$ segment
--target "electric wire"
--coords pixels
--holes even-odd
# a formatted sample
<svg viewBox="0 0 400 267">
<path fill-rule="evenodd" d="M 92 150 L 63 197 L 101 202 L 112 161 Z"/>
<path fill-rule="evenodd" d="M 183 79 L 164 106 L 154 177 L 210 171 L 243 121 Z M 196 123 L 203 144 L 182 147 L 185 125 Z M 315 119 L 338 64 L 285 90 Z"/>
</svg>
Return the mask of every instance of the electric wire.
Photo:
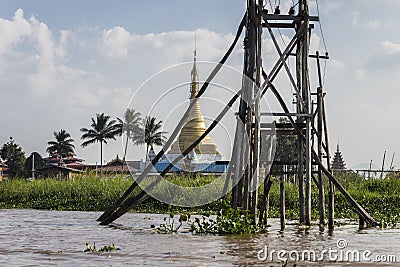
<svg viewBox="0 0 400 267">
<path fill-rule="evenodd" d="M 327 56 L 328 55 L 328 51 L 325 39 L 323 28 L 321 22 L 319 9 L 319 5 L 318 0 L 314 0 L 316 1 L 316 6 L 317 12 L 319 19 L 318 21 L 320 30 L 323 43 L 325 51 L 325 55 Z M 323 77 L 322 83 L 324 86 L 325 82 L 326 71 L 327 63 L 327 59 L 324 60 Z"/>
</svg>

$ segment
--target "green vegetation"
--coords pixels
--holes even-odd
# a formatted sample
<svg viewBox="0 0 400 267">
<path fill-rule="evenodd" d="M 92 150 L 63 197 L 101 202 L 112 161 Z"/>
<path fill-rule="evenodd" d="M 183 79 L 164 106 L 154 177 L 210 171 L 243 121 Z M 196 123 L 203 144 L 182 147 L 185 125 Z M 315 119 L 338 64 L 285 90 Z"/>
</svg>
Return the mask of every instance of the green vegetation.
<svg viewBox="0 0 400 267">
<path fill-rule="evenodd" d="M 176 226 L 175 221 L 175 213 L 173 212 L 171 212 L 169 216 L 164 218 L 164 223 L 160 224 L 159 228 L 154 225 L 151 225 L 151 228 L 155 229 L 157 232 L 162 233 L 168 233 L 166 234 L 174 233 L 178 232 L 183 223 L 188 221 L 190 217 L 190 215 L 184 214 L 179 215 L 178 221 L 179 223 L 180 224 Z"/>
<path fill-rule="evenodd" d="M 221 234 L 244 234 L 259 233 L 264 229 L 259 225 L 255 225 L 251 217 L 246 210 L 238 209 L 232 209 L 228 203 L 224 203 L 222 208 L 218 212 L 218 213 L 215 219 L 209 215 L 205 215 L 200 218 L 196 217 L 190 225 L 192 232 L 200 234 L 204 233 Z"/>
<path fill-rule="evenodd" d="M 82 128 L 79 130 L 83 133 L 81 137 L 82 140 L 89 139 L 81 144 L 80 146 L 85 147 L 91 144 L 98 142 L 100 143 L 100 167 L 103 163 L 103 143 L 107 145 L 107 140 L 110 139 L 115 140 L 117 136 L 121 135 L 122 133 L 121 125 L 117 123 L 117 120 L 111 119 L 111 117 L 103 113 L 99 114 L 96 114 L 96 119 L 91 118 L 92 121 L 91 128 Z"/>
<path fill-rule="evenodd" d="M 98 178 L 93 174 L 89 174 L 76 179 L 70 180 L 40 179 L 32 181 L 27 181 L 20 179 L 14 179 L 0 183 L 0 208 L 16 208 L 62 210 L 98 211 L 104 211 L 118 199 L 133 182 L 133 178 L 119 176 L 107 178 Z M 400 177 L 392 177 L 382 180 L 366 180 L 350 171 L 336 175 L 347 190 L 374 218 L 381 222 L 383 227 L 390 226 L 400 221 L 399 211 L 400 207 Z M 192 208 L 172 207 L 153 199 L 149 199 L 136 207 L 133 211 L 159 213 L 186 213 L 201 214 L 207 217 L 212 214 L 216 215 L 221 209 L 221 201 L 219 200 L 204 206 Z M 298 195 L 297 186 L 287 181 L 285 185 L 287 218 L 298 219 Z M 336 191 L 335 202 L 335 208 L 336 218 L 346 218 L 357 219 L 357 215 L 340 192 Z M 215 177 L 198 175 L 192 178 L 184 176 L 173 176 L 166 178 L 174 183 L 187 186 L 197 186 L 210 183 Z M 270 204 L 269 217 L 279 217 L 279 184 L 274 182 L 270 194 Z M 221 217 L 221 229 L 228 229 L 230 222 L 237 217 L 242 218 L 245 226 L 246 217 L 240 217 L 246 213 L 236 212 L 223 209 L 221 214 L 227 218 L 227 222 Z M 318 219 L 317 187 L 313 184 L 313 210 L 312 215 L 313 219 Z M 132 195 L 139 193 L 139 188 Z M 217 230 L 221 233 L 226 230 Z M 164 227 L 168 228 L 168 222 Z M 198 223 L 202 224 L 201 218 Z M 199 232 L 203 231 L 198 227 Z"/>
<path fill-rule="evenodd" d="M 21 146 L 14 142 L 13 138 L 11 137 L 10 136 L 10 141 L 6 143 L 1 147 L 0 152 L 0 156 L 5 162 L 8 166 L 9 168 L 8 172 L 8 176 L 11 178 L 18 177 L 24 177 L 25 173 L 25 162 L 26 158 L 25 153 L 22 148 Z"/>
<path fill-rule="evenodd" d="M 26 159 L 24 166 L 25 170 L 25 177 L 32 177 L 32 172 L 33 162 L 34 164 L 35 170 L 37 170 L 42 168 L 45 166 L 45 162 L 42 157 L 38 152 L 32 152 L 30 156 Z"/>
<path fill-rule="evenodd" d="M 90 252 L 94 253 L 105 252 L 110 252 L 116 250 L 122 250 L 119 248 L 115 247 L 114 243 L 109 244 L 111 245 L 106 245 L 100 248 L 101 249 L 96 248 L 96 243 L 93 244 L 93 248 L 90 244 L 91 243 L 86 242 L 86 249 L 82 252 Z"/>
<path fill-rule="evenodd" d="M 74 155 L 74 151 L 75 147 L 73 144 L 74 140 L 72 139 L 70 135 L 65 129 L 62 129 L 58 132 L 54 132 L 53 135 L 55 140 L 53 141 L 49 141 L 48 143 L 48 147 L 45 151 L 51 155 L 55 154 L 61 157 L 62 158 L 66 157 L 70 155 Z"/>
<path fill-rule="evenodd" d="M 119 122 L 118 127 L 121 129 L 122 133 L 126 134 L 125 146 L 123 160 L 125 160 L 127 152 L 129 140 L 133 142 L 133 143 L 137 145 L 143 134 L 141 133 L 143 132 L 140 126 L 141 126 L 142 119 L 140 118 L 141 114 L 140 112 L 136 112 L 136 110 L 134 109 L 127 108 L 127 110 L 125 111 L 123 119 L 117 118 L 118 122 Z"/>
<path fill-rule="evenodd" d="M 138 144 L 146 144 L 146 158 L 149 152 L 149 149 L 154 149 L 154 145 L 161 146 L 165 143 L 166 139 L 166 138 L 165 134 L 168 132 L 162 131 L 159 130 L 162 129 L 162 121 L 156 122 L 156 117 L 146 116 L 144 120 L 143 121 L 144 132 L 144 136 L 142 136 L 141 140 L 138 141 Z"/>
</svg>

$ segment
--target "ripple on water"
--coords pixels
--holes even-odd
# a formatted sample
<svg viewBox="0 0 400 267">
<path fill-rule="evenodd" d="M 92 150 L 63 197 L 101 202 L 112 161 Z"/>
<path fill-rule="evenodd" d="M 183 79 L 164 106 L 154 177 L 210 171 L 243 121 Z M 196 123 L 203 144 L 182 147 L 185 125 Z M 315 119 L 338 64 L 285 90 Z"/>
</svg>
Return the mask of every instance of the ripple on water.
<svg viewBox="0 0 400 267">
<path fill-rule="evenodd" d="M 289 251 L 311 249 L 319 251 L 330 247 L 335 248 L 337 240 L 341 238 L 346 239 L 349 249 L 363 250 L 368 249 L 376 254 L 395 255 L 400 260 L 398 249 L 400 245 L 400 228 L 386 230 L 374 229 L 367 229 L 359 231 L 357 225 L 345 225 L 337 228 L 332 236 L 325 232 L 320 232 L 317 226 L 311 227 L 308 234 L 303 230 L 299 230 L 295 224 L 290 224 L 284 233 L 279 233 L 279 221 L 275 219 L 270 220 L 271 227 L 267 234 L 231 236 L 227 235 L 193 235 L 189 233 L 169 234 L 156 234 L 150 228 L 151 224 L 158 225 L 163 222 L 165 215 L 153 214 L 128 213 L 111 226 L 99 226 L 96 220 L 102 213 L 96 212 L 70 212 L 27 210 L 0 210 L 0 266 L 103 266 L 124 266 L 141 265 L 158 266 L 162 265 L 179 266 L 216 266 L 239 265 L 257 265 L 267 263 L 257 260 L 257 252 L 267 245 L 269 249 Z M 99 247 L 113 243 L 122 250 L 105 253 L 84 253 L 85 242 L 94 243 Z M 308 266 L 312 265 L 327 266 L 341 266 L 345 263 L 300 263 L 296 266 Z M 367 266 L 354 263 L 349 263 L 345 266 Z"/>
</svg>

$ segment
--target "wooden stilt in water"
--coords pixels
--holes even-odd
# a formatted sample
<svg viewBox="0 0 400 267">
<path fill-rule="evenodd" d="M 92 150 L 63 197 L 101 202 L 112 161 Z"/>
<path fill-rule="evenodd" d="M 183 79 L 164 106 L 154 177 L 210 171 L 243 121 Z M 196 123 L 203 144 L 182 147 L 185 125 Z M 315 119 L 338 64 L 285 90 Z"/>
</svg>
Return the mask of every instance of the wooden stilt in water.
<svg viewBox="0 0 400 267">
<path fill-rule="evenodd" d="M 321 102 L 322 114 L 323 123 L 324 135 L 326 158 L 327 170 L 328 168 L 329 173 L 332 173 L 330 159 L 329 143 L 328 132 L 327 122 L 326 115 L 325 106 L 324 95 L 322 94 L 323 97 Z M 328 179 L 329 188 L 328 199 L 328 228 L 331 233 L 334 229 L 334 194 L 335 196 L 334 186 L 331 180 L 332 179 Z"/>
<path fill-rule="evenodd" d="M 323 132 L 323 116 L 322 105 L 323 99 L 322 80 L 320 64 L 319 56 L 319 52 L 317 50 L 316 54 L 317 58 L 317 65 L 319 81 L 319 86 L 317 90 L 317 128 L 318 150 L 318 158 L 322 163 L 322 159 L 323 153 L 322 155 Z M 319 192 L 319 223 L 321 227 L 325 227 L 325 197 L 323 181 L 322 176 L 322 170 L 318 165 L 318 180 L 319 186 L 318 184 Z"/>
<path fill-rule="evenodd" d="M 360 215 L 359 217 L 359 229 L 361 229 L 365 228 L 365 221 Z"/>
<path fill-rule="evenodd" d="M 265 179 L 264 181 L 263 194 L 263 198 L 260 207 L 259 222 L 263 223 L 263 225 L 267 225 L 269 208 L 269 196 L 271 187 L 273 182 L 272 181 L 270 178 L 270 175 L 268 174 Z"/>
</svg>

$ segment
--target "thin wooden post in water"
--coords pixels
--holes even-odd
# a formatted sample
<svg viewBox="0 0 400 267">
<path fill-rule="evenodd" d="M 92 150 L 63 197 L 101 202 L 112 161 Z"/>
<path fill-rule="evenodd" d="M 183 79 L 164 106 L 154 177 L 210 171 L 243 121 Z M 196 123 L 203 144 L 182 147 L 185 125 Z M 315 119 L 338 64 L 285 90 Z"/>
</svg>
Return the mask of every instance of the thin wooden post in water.
<svg viewBox="0 0 400 267">
<path fill-rule="evenodd" d="M 319 51 L 316 52 L 317 58 L 317 63 L 319 82 L 319 86 L 317 90 L 317 127 L 318 149 L 318 158 L 322 163 L 322 159 L 323 127 L 323 120 L 322 107 L 323 97 L 322 80 L 320 64 L 319 55 Z M 319 194 L 319 220 L 320 226 L 325 226 L 325 199 L 323 182 L 322 175 L 322 169 L 318 165 L 318 172 Z"/>
<path fill-rule="evenodd" d="M 332 179 L 328 179 L 329 186 L 328 201 L 328 229 L 331 233 L 334 229 L 334 196 L 335 192 L 334 190 L 334 186 L 331 180 Z M 329 173 L 332 173 L 330 159 L 329 143 L 327 123 L 325 105 L 324 96 L 323 94 L 322 103 L 321 101 L 323 125 L 325 138 L 325 144 L 326 150 L 325 148 L 326 156 L 326 162 Z"/>
<path fill-rule="evenodd" d="M 271 187 L 273 182 L 270 178 L 270 177 L 269 173 L 264 180 L 263 195 L 263 199 L 261 204 L 259 218 L 259 222 L 263 223 L 263 225 L 267 225 L 268 223 L 269 203 L 269 196 Z"/>
<path fill-rule="evenodd" d="M 361 229 L 365 228 L 365 220 L 361 217 L 363 216 L 359 216 L 359 229 Z"/>
</svg>

